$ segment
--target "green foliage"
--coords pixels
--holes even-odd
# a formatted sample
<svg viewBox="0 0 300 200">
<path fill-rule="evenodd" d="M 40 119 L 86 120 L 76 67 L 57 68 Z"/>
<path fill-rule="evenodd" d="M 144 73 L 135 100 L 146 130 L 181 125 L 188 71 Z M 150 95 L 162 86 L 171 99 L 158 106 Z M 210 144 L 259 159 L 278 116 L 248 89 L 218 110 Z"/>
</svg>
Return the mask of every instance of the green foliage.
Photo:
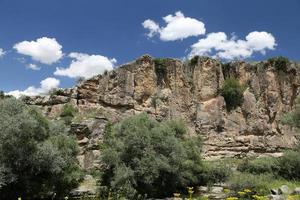
<svg viewBox="0 0 300 200">
<path fill-rule="evenodd" d="M 268 59 L 268 61 L 271 65 L 275 67 L 276 70 L 286 72 L 287 70 L 287 68 L 290 62 L 289 62 L 288 58 L 281 56 L 277 56 L 279 57 L 276 57 Z"/>
<path fill-rule="evenodd" d="M 289 152 L 285 152 L 285 154 L 280 158 L 279 159 L 279 167 L 278 174 L 282 177 L 288 180 L 300 180 L 300 152 L 298 151 L 287 151 Z"/>
<path fill-rule="evenodd" d="M 255 193 L 263 194 L 267 194 L 269 189 L 268 186 L 273 180 L 273 177 L 270 175 L 266 174 L 256 175 L 248 173 L 236 173 L 232 176 L 231 176 L 229 181 L 228 182 L 230 188 L 234 191 L 243 191 L 244 189 L 248 189 L 252 191 L 255 191 Z"/>
<path fill-rule="evenodd" d="M 165 62 L 166 64 L 166 59 L 160 58 L 156 58 L 158 59 L 154 59 L 155 68 L 155 72 L 157 76 L 157 85 L 161 86 L 163 83 L 163 82 L 166 78 L 167 72 L 167 68 Z"/>
<path fill-rule="evenodd" d="M 40 199 L 54 192 L 60 197 L 69 192 L 72 188 L 76 186 L 80 178 L 80 172 L 76 157 L 78 151 L 77 144 L 74 138 L 69 136 L 64 125 L 60 123 L 50 122 L 38 111 L 32 108 L 13 98 L 0 101 L 0 186 L 0 199 L 16 199 L 20 196 L 24 199 Z"/>
<path fill-rule="evenodd" d="M 0 99 L 4 99 L 5 95 L 3 91 L 0 91 Z"/>
<path fill-rule="evenodd" d="M 201 152 L 201 142 L 198 137 L 190 138 L 185 138 L 186 129 L 182 122 L 171 121 L 160 123 L 150 118 L 145 113 L 128 118 L 113 126 L 111 124 L 105 129 L 104 142 L 102 146 L 102 161 L 105 165 L 102 184 L 109 187 L 112 192 L 117 192 L 129 199 L 136 199 L 138 195 L 148 195 L 148 197 L 161 197 L 172 196 L 173 192 L 185 190 L 186 186 L 200 185 L 203 181 L 202 175 L 203 167 L 200 156 Z"/>
<path fill-rule="evenodd" d="M 227 181 L 232 174 L 231 166 L 226 163 L 221 161 L 216 162 L 214 161 L 212 162 L 206 162 L 204 166 L 204 176 L 205 182 L 209 184 L 209 185 L 215 183 L 223 183 Z"/>
<path fill-rule="evenodd" d="M 71 104 L 65 104 L 62 109 L 61 114 L 60 112 L 60 116 L 67 125 L 71 124 L 73 118 L 74 118 L 77 111 L 77 109 Z"/>
<path fill-rule="evenodd" d="M 0 100 L 3 99 L 13 97 L 9 95 L 4 95 L 6 94 L 2 91 L 0 91 Z"/>
<path fill-rule="evenodd" d="M 282 119 L 282 122 L 285 124 L 287 124 L 294 127 L 299 128 L 300 128 L 300 97 L 296 100 L 295 109 L 289 113 L 285 114 Z"/>
<path fill-rule="evenodd" d="M 260 158 L 252 160 L 247 160 L 239 165 L 238 168 L 239 171 L 244 172 L 250 173 L 255 175 L 262 174 L 272 174 L 274 178 L 283 178 L 287 180 L 289 180 L 296 181 L 294 180 L 300 181 L 300 153 L 299 149 L 295 149 L 294 151 L 288 151 L 284 153 L 282 157 L 276 158 L 269 157 L 267 158 Z"/>
<path fill-rule="evenodd" d="M 270 173 L 268 174 L 274 173 L 276 174 L 278 170 L 279 166 L 278 159 L 271 157 L 265 157 L 263 158 L 259 158 L 251 160 L 247 159 L 239 165 L 237 169 L 242 172 L 245 172 L 255 174 L 259 174 Z"/>
<path fill-rule="evenodd" d="M 224 98 L 226 103 L 227 110 L 229 111 L 243 104 L 243 97 L 244 87 L 241 85 L 240 84 L 238 80 L 234 78 L 229 78 L 227 79 L 226 79 L 223 87 L 221 90 L 221 94 Z"/>
<path fill-rule="evenodd" d="M 190 65 L 193 66 L 197 65 L 199 58 L 199 56 L 197 55 L 193 57 L 190 61 Z"/>
<path fill-rule="evenodd" d="M 64 90 L 62 89 L 55 88 L 51 90 L 50 89 L 49 94 L 50 96 L 54 96 L 55 95 L 60 96 L 64 96 L 65 94 Z"/>
</svg>

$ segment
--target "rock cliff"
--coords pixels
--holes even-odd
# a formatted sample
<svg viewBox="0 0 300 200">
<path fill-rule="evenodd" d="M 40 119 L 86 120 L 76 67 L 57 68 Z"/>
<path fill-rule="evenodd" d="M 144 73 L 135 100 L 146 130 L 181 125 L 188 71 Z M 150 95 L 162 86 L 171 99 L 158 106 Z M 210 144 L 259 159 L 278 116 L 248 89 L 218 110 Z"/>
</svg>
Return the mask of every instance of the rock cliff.
<svg viewBox="0 0 300 200">
<path fill-rule="evenodd" d="M 270 155 L 279 157 L 282 150 L 293 146 L 298 141 L 294 130 L 280 123 L 282 114 L 289 111 L 293 108 L 296 97 L 300 94 L 300 64 L 291 62 L 285 71 L 278 70 L 268 61 L 253 63 L 239 61 L 223 64 L 220 61 L 205 57 L 197 57 L 186 63 L 176 59 L 155 59 L 146 55 L 133 62 L 121 66 L 114 70 L 81 82 L 76 87 L 69 89 L 61 89 L 48 96 L 27 97 L 22 99 L 28 104 L 36 105 L 42 108 L 47 115 L 52 118 L 57 118 L 64 104 L 70 103 L 78 108 L 80 117 L 71 124 L 70 131 L 77 136 L 81 151 L 79 158 L 82 166 L 87 169 L 95 167 L 99 164 L 96 158 L 100 154 L 98 146 L 101 139 L 107 121 L 116 122 L 128 116 L 143 112 L 150 114 L 158 120 L 179 119 L 186 121 L 190 134 L 201 134 L 204 142 L 203 152 L 206 159 L 214 159 L 226 157 Z M 241 106 L 231 111 L 226 111 L 226 104 L 223 97 L 218 94 L 227 77 L 236 77 L 246 88 L 243 94 L 244 100 Z"/>
</svg>

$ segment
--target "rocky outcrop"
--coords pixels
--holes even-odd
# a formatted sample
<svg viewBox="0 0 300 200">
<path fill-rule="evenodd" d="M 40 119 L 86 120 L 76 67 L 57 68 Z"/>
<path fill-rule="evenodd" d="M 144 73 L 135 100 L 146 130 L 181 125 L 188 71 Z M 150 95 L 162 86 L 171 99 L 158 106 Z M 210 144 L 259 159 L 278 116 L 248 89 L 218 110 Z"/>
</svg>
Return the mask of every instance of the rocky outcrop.
<svg viewBox="0 0 300 200">
<path fill-rule="evenodd" d="M 84 168 L 97 167 L 98 163 L 94 163 L 94 158 L 100 154 L 98 146 L 101 139 L 106 122 L 116 122 L 126 117 L 142 112 L 146 112 L 158 120 L 181 119 L 185 121 L 189 129 L 190 134 L 201 134 L 204 140 L 203 154 L 206 159 L 215 159 L 225 157 L 270 155 L 275 156 L 280 156 L 282 149 L 293 147 L 297 141 L 294 130 L 280 123 L 283 113 L 290 111 L 294 107 L 295 98 L 300 94 L 300 65 L 296 63 L 291 63 L 285 72 L 278 71 L 269 62 L 250 63 L 237 61 L 224 65 L 217 60 L 201 56 L 195 63 L 185 63 L 176 59 L 163 59 L 158 67 L 153 57 L 146 55 L 133 62 L 124 65 L 112 71 L 94 77 L 79 84 L 74 88 L 63 90 L 49 96 L 24 98 L 25 103 L 40 106 L 48 116 L 54 118 L 58 117 L 63 104 L 70 103 L 77 107 L 82 115 L 89 113 L 96 109 L 102 111 L 91 118 L 76 124 L 71 125 L 70 131 L 77 136 L 81 149 L 80 162 Z M 225 79 L 232 76 L 236 77 L 246 88 L 244 94 L 244 102 L 241 106 L 230 112 L 226 110 L 226 103 L 223 97 L 218 94 L 224 83 Z"/>
</svg>

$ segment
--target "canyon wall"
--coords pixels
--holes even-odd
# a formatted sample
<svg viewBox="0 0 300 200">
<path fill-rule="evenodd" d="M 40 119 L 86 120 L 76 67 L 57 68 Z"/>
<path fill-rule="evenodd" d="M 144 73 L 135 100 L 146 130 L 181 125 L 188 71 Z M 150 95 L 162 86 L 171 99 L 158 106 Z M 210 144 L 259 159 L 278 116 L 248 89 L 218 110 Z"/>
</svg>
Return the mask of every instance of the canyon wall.
<svg viewBox="0 0 300 200">
<path fill-rule="evenodd" d="M 106 123 L 111 122 L 117 122 L 124 118 L 138 113 L 145 112 L 159 120 L 178 119 L 184 121 L 188 127 L 190 135 L 199 134 L 203 137 L 203 156 L 207 159 L 215 159 L 227 157 L 260 156 L 265 155 L 280 156 L 283 149 L 294 147 L 297 142 L 297 136 L 295 130 L 280 123 L 281 116 L 292 109 L 296 98 L 300 93 L 300 64 L 291 61 L 285 71 L 278 70 L 268 61 L 250 63 L 239 61 L 223 64 L 219 61 L 206 57 L 195 58 L 191 61 L 186 63 L 176 59 L 155 59 L 146 55 L 133 62 L 121 66 L 114 70 L 81 82 L 76 87 L 69 89 L 60 89 L 48 96 L 26 97 L 22 99 L 28 104 L 39 106 L 51 118 L 58 118 L 62 108 L 66 103 L 72 104 L 78 109 L 80 117 L 71 124 L 69 131 L 77 136 L 81 151 L 79 157 L 80 162 L 83 168 L 87 169 L 99 166 L 97 158 L 101 153 L 99 148 Z M 218 94 L 227 77 L 235 77 L 246 88 L 243 94 L 244 100 L 242 105 L 231 111 L 227 111 L 225 99 Z"/>
</svg>

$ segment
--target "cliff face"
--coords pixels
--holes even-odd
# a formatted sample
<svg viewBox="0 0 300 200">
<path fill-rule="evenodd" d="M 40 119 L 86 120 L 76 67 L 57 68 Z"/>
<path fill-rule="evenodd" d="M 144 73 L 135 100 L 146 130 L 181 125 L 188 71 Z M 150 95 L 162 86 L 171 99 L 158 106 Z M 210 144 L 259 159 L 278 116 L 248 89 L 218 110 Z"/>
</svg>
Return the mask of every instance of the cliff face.
<svg viewBox="0 0 300 200">
<path fill-rule="evenodd" d="M 278 156 L 283 149 L 292 147 L 297 141 L 295 130 L 281 124 L 280 119 L 283 113 L 290 111 L 293 107 L 296 98 L 300 93 L 300 65 L 296 63 L 290 63 L 285 72 L 279 71 L 268 62 L 253 63 L 235 62 L 225 65 L 214 59 L 202 57 L 198 59 L 194 59 L 192 63 L 187 64 L 175 59 L 165 59 L 158 62 L 149 56 L 144 56 L 131 63 L 126 64 L 112 71 L 85 81 L 70 89 L 61 90 L 55 94 L 43 97 L 30 97 L 23 99 L 26 103 L 40 106 L 48 116 L 53 118 L 58 116 L 63 104 L 70 103 L 77 107 L 82 116 L 90 116 L 84 118 L 78 123 L 72 123 L 70 131 L 77 135 L 78 141 L 81 147 L 81 154 L 79 158 L 84 168 L 90 168 L 98 165 L 96 157 L 101 153 L 98 149 L 98 144 L 101 140 L 105 124 L 109 121 L 116 122 L 125 117 L 142 112 L 147 112 L 158 120 L 174 119 L 181 119 L 185 121 L 191 134 L 201 134 L 204 141 L 204 157 L 208 159 L 215 159 L 224 157 L 269 155 Z M 234 76 L 246 87 L 243 105 L 228 113 L 224 98 L 218 94 L 224 83 L 225 79 L 230 76 Z"/>
</svg>

